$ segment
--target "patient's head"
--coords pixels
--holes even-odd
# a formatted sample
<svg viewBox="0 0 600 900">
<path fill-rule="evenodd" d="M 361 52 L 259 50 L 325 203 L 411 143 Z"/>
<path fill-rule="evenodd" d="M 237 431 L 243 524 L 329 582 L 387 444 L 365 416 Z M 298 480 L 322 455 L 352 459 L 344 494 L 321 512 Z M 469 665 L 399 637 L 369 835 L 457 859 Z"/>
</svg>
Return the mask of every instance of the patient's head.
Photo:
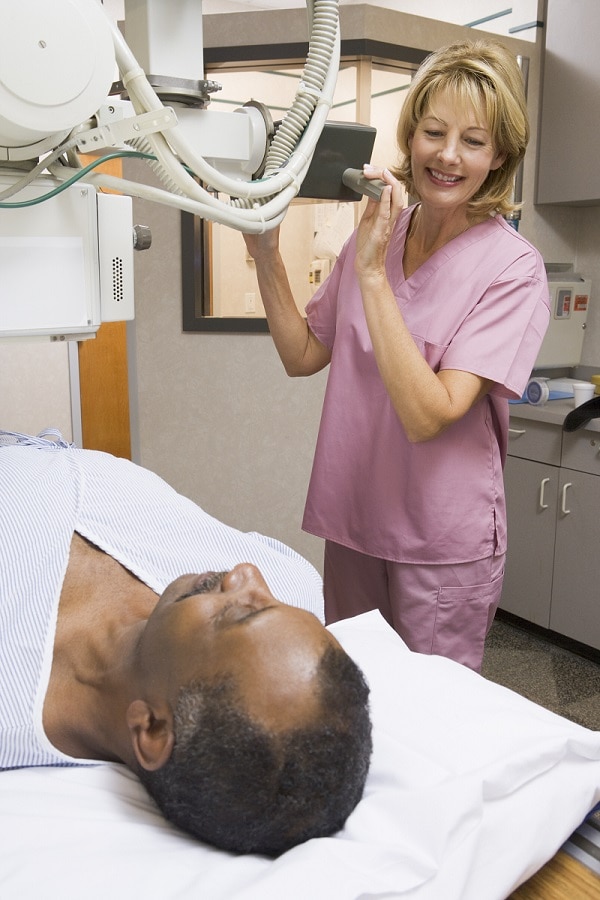
<svg viewBox="0 0 600 900">
<path fill-rule="evenodd" d="M 169 761 L 155 772 L 140 771 L 141 778 L 167 819 L 198 838 L 226 850 L 244 853 L 261 853 L 274 856 L 310 838 L 329 835 L 339 830 L 362 796 L 371 753 L 371 731 L 367 705 L 368 689 L 358 668 L 341 648 L 330 646 L 324 651 L 315 685 L 321 714 L 309 724 L 278 732 L 266 729 L 243 710 L 235 684 L 228 680 L 212 685 L 192 685 L 182 690 L 175 712 L 175 745 Z"/>
<path fill-rule="evenodd" d="M 333 637 L 311 613 L 275 601 L 257 569 L 245 564 L 227 573 L 183 577 L 167 588 L 149 621 L 139 647 L 140 671 L 145 672 L 151 694 L 165 688 L 172 713 L 172 741 L 167 758 L 152 758 L 153 749 L 137 751 L 138 774 L 167 819 L 200 839 L 229 851 L 275 855 L 312 837 L 329 835 L 340 829 L 362 795 L 371 755 L 371 728 L 368 709 L 368 688 L 361 672 Z"/>
</svg>

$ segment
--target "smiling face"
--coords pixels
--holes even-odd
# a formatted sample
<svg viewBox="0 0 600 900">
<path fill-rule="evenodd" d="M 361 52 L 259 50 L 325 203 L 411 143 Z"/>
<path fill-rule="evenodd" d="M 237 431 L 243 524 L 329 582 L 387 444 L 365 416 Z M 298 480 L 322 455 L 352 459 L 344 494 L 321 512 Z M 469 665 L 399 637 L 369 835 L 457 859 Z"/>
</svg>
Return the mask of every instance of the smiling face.
<svg viewBox="0 0 600 900">
<path fill-rule="evenodd" d="M 445 213 L 466 213 L 469 200 L 474 196 L 485 181 L 490 171 L 499 168 L 505 157 L 496 151 L 483 112 L 470 105 L 461 104 L 447 90 L 435 96 L 424 112 L 409 140 L 412 173 L 415 190 L 424 206 Z"/>
<path fill-rule="evenodd" d="M 337 642 L 312 613 L 279 602 L 271 593 L 257 568 L 249 564 L 240 564 L 229 572 L 182 576 L 168 586 L 148 619 L 138 646 L 138 667 L 145 689 L 150 697 L 161 696 L 174 708 L 180 688 L 194 680 L 212 681 L 231 675 L 238 686 L 243 703 L 250 715 L 269 728 L 276 730 L 302 725 L 319 714 L 316 692 L 316 675 L 319 662 L 326 647 Z"/>
</svg>

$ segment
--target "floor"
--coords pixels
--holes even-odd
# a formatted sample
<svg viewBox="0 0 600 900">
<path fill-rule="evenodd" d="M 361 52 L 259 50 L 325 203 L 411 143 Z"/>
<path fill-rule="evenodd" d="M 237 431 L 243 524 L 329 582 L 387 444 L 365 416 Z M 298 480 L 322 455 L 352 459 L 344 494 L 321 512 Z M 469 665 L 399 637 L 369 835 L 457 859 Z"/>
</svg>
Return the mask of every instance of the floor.
<svg viewBox="0 0 600 900">
<path fill-rule="evenodd" d="M 571 650 L 546 639 L 542 633 L 532 632 L 518 620 L 499 613 L 487 638 L 482 672 L 485 677 L 517 692 L 545 707 L 571 720 L 594 730 L 600 730 L 600 652 L 592 659 L 580 655 L 581 648 L 575 645 Z"/>
</svg>

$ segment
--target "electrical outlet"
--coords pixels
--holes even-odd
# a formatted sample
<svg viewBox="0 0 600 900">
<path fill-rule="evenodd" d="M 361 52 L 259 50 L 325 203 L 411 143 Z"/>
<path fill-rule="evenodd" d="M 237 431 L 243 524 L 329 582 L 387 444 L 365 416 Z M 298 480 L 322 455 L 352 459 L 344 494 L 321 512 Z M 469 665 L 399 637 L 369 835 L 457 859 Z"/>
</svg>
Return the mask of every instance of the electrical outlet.
<svg viewBox="0 0 600 900">
<path fill-rule="evenodd" d="M 254 292 L 247 292 L 244 297 L 245 303 L 245 312 L 249 314 L 256 312 L 256 296 Z"/>
</svg>

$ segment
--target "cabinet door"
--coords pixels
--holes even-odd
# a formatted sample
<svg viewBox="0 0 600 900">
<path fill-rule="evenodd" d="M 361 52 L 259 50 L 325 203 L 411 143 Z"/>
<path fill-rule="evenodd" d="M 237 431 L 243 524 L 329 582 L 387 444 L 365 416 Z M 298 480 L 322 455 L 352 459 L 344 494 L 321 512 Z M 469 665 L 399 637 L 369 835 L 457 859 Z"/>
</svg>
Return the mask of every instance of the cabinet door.
<svg viewBox="0 0 600 900">
<path fill-rule="evenodd" d="M 600 6 L 596 0 L 579 0 L 575 3 L 564 0 L 548 0 L 545 27 L 545 47 L 538 160 L 537 203 L 600 204 L 600 173 L 596 158 L 600 104 L 598 81 L 600 74 L 600 57 L 598 53 L 598 37 L 600 26 Z"/>
<path fill-rule="evenodd" d="M 597 533 L 600 510 L 600 477 L 567 469 L 561 469 L 557 524 L 556 531 L 555 565 L 550 622 L 551 629 L 600 650 L 600 556 Z"/>
<path fill-rule="evenodd" d="M 508 522 L 508 551 L 505 577 L 500 607 L 505 610 L 543 627 L 549 627 L 552 586 L 557 497 L 560 471 L 557 467 L 519 458 L 508 456 L 505 469 L 505 482 Z"/>
</svg>

